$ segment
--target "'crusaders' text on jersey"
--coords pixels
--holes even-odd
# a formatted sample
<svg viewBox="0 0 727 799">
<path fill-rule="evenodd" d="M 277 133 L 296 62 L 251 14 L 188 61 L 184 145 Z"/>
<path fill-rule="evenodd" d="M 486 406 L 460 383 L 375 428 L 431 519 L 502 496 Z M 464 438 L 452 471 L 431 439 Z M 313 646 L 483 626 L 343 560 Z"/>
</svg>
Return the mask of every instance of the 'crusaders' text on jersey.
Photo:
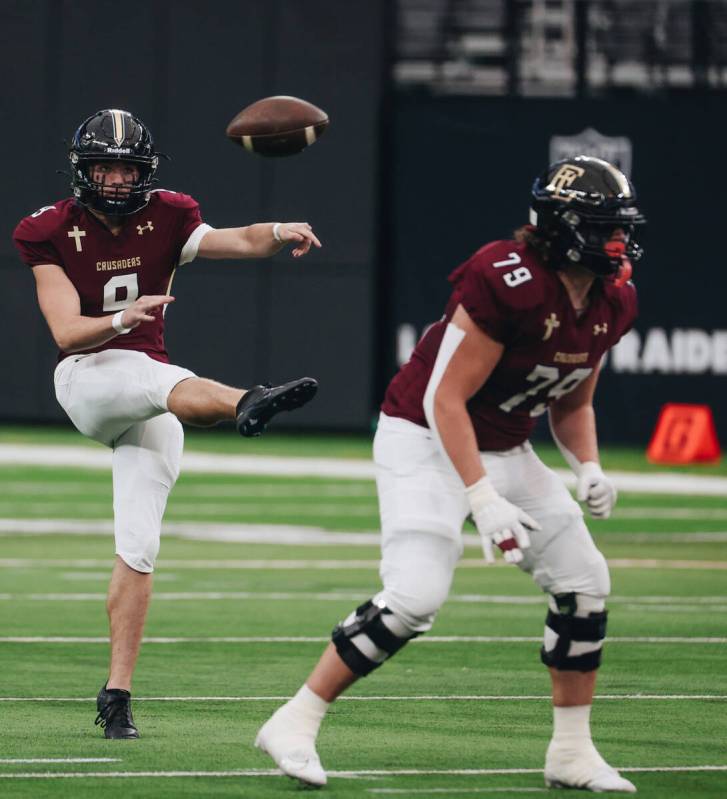
<svg viewBox="0 0 727 799">
<path fill-rule="evenodd" d="M 531 248 L 514 241 L 497 241 L 484 246 L 456 270 L 449 278 L 454 287 L 443 318 L 431 327 L 418 343 L 410 359 L 393 379 L 388 387 L 381 410 L 389 416 L 405 418 L 421 426 L 428 426 L 423 409 L 423 399 L 446 327 L 460 303 L 478 326 L 492 338 L 505 346 L 502 357 L 486 382 L 467 404 L 480 451 L 502 451 L 523 443 L 531 433 L 537 419 L 551 403 L 574 389 L 597 368 L 603 355 L 631 328 L 637 313 L 636 290 L 631 282 L 617 288 L 612 282 L 596 280 L 590 292 L 588 308 L 578 316 L 556 271 L 545 266 Z"/>
<path fill-rule="evenodd" d="M 125 219 L 121 230 L 116 236 L 87 209 L 70 198 L 42 208 L 22 220 L 15 229 L 13 238 L 23 261 L 30 266 L 52 264 L 61 266 L 79 294 L 82 315 L 92 317 L 114 314 L 130 305 L 141 295 L 161 295 L 169 292 L 175 267 L 189 259 L 183 250 L 191 237 L 203 225 L 205 231 L 211 228 L 202 222 L 197 202 L 188 195 L 160 189 L 152 192 L 149 205 Z M 82 352 L 96 352 L 108 349 L 130 349 L 142 352 L 159 361 L 168 362 L 164 341 L 164 319 L 162 311 L 157 311 L 155 322 L 144 322 L 127 334 L 118 335 L 107 342 Z M 59 360 L 69 354 L 60 352 Z"/>
</svg>

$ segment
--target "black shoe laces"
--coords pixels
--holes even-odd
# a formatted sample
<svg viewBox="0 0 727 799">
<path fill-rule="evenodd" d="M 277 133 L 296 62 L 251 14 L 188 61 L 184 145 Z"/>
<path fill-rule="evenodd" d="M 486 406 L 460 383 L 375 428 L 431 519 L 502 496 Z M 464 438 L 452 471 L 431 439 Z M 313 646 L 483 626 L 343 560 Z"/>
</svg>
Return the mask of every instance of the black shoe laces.
<svg viewBox="0 0 727 799">
<path fill-rule="evenodd" d="M 100 725 L 103 729 L 109 724 L 114 724 L 125 727 L 133 727 L 134 725 L 131 713 L 130 697 L 116 697 L 109 700 L 107 704 L 100 710 L 95 720 L 94 725 Z"/>
</svg>

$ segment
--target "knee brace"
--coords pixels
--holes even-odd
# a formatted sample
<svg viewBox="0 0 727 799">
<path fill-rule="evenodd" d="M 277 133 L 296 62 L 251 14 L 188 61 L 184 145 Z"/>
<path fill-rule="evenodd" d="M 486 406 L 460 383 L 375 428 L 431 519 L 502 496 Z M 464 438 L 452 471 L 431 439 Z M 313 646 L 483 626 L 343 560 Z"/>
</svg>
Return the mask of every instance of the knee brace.
<svg viewBox="0 0 727 799">
<path fill-rule="evenodd" d="M 601 663 L 602 646 L 606 635 L 607 613 L 603 599 L 576 593 L 554 595 L 550 597 L 544 637 L 544 644 L 541 650 L 541 660 L 547 666 L 561 670 L 586 672 L 597 669 Z"/>
<path fill-rule="evenodd" d="M 378 598 L 374 601 L 370 600 L 361 605 L 332 631 L 332 640 L 340 657 L 356 675 L 365 676 L 378 667 L 387 659 L 393 655 L 419 633 L 409 629 L 386 605 L 383 599 Z"/>
</svg>

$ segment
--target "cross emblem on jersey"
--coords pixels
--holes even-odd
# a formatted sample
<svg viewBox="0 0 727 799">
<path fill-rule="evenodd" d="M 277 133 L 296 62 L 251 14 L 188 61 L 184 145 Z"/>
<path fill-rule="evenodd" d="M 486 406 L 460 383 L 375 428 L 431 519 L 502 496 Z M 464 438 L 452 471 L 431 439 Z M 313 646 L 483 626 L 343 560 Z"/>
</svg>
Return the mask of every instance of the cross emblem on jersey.
<svg viewBox="0 0 727 799">
<path fill-rule="evenodd" d="M 80 230 L 77 225 L 74 225 L 73 230 L 68 232 L 67 234 L 69 238 L 73 238 L 75 243 L 77 252 L 82 252 L 81 238 L 86 236 L 86 232 L 84 230 Z"/>
<path fill-rule="evenodd" d="M 593 335 L 605 334 L 608 330 L 608 323 L 603 323 L 602 325 L 594 324 L 593 329 Z"/>
<path fill-rule="evenodd" d="M 552 335 L 554 330 L 560 326 L 560 322 L 557 317 L 555 313 L 551 313 L 549 317 L 544 320 L 544 323 L 546 330 L 542 340 L 545 341 L 549 339 Z"/>
<path fill-rule="evenodd" d="M 142 235 L 145 230 L 153 231 L 153 224 L 149 219 L 144 226 L 138 224 L 137 227 L 138 235 Z"/>
</svg>

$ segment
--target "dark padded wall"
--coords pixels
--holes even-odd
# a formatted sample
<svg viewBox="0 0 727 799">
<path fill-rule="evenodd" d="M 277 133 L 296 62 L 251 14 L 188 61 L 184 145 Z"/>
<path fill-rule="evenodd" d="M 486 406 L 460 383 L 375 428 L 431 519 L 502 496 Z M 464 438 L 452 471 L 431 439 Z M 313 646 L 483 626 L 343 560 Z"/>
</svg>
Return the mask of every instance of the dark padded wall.
<svg viewBox="0 0 727 799">
<path fill-rule="evenodd" d="M 526 222 L 531 182 L 547 163 L 552 135 L 572 135 L 590 127 L 607 136 L 630 137 L 633 147 L 633 179 L 649 222 L 643 241 L 648 255 L 635 266 L 634 278 L 640 296 L 640 316 L 636 326 L 644 344 L 649 331 L 662 327 L 670 342 L 675 330 L 694 329 L 701 336 L 727 329 L 724 302 L 727 278 L 722 259 L 721 233 L 724 215 L 723 181 L 727 168 L 723 138 L 726 97 L 722 94 L 700 95 L 693 92 L 671 96 L 610 98 L 586 101 L 542 99 L 444 98 L 402 95 L 397 98 L 392 272 L 389 297 L 388 372 L 394 371 L 394 338 L 397 325 L 411 323 L 418 331 L 441 314 L 449 294 L 446 276 L 486 240 L 510 237 L 514 228 Z M 691 373 L 686 368 L 667 370 L 641 352 L 637 371 L 605 369 L 597 396 L 601 439 L 645 444 L 662 404 L 671 401 L 711 404 L 723 442 L 727 442 L 727 354 L 717 335 L 713 340 L 713 363 L 719 367 Z"/>
<path fill-rule="evenodd" d="M 0 366 L 7 380 L 0 398 L 0 419 L 46 420 L 63 418 L 52 394 L 53 346 L 34 299 L 32 275 L 18 260 L 9 237 L 21 216 L 68 195 L 67 181 L 54 172 L 66 167 L 63 143 L 83 118 L 101 107 L 126 107 L 148 123 L 160 149 L 175 159 L 159 167 L 160 186 L 192 194 L 199 200 L 205 220 L 217 228 L 273 219 L 311 221 L 325 248 L 297 261 L 285 252 L 268 261 L 228 262 L 197 261 L 178 270 L 172 289 L 178 300 L 167 315 L 167 345 L 174 361 L 207 376 L 238 385 L 310 374 L 322 381 L 318 399 L 302 412 L 281 419 L 281 424 L 341 428 L 368 426 L 372 401 L 374 277 L 377 248 L 377 200 L 378 114 L 382 85 L 384 2 L 368 0 L 334 3 L 323 0 L 220 0 L 205 4 L 190 0 L 166 0 L 120 6 L 106 0 L 27 0 L 0 4 L 0 24 L 6 44 L 0 54 L 7 89 L 2 95 L 2 150 L 6 155 L 0 257 L 0 315 L 5 339 L 14 343 L 0 351 Z M 270 160 L 252 156 L 225 140 L 224 129 L 230 118 L 249 102 L 274 93 L 302 96 L 327 110 L 333 122 L 322 141 L 295 158 Z"/>
</svg>

